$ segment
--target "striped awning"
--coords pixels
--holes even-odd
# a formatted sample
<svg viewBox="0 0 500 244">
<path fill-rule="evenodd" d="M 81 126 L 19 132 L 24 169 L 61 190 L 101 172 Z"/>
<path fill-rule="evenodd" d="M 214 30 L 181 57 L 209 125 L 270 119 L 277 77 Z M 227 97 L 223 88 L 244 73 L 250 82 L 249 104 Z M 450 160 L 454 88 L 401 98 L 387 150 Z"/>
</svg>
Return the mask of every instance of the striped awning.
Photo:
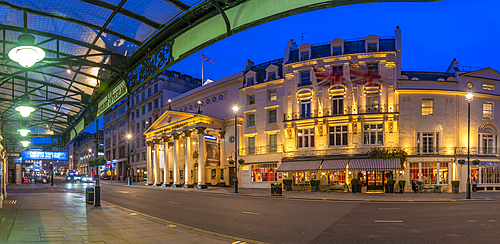
<svg viewBox="0 0 500 244">
<path fill-rule="evenodd" d="M 342 160 L 324 160 L 322 166 L 321 165 L 321 170 L 340 171 L 345 171 L 346 169 L 346 167 L 349 161 L 348 159 L 344 159 Z"/>
<path fill-rule="evenodd" d="M 287 162 L 283 162 L 280 166 L 277 171 L 279 172 L 298 171 L 314 171 L 318 170 L 320 166 L 322 161 L 320 160 L 316 160 L 318 161 L 305 161 Z"/>
<path fill-rule="evenodd" d="M 400 159 L 351 159 L 349 163 L 349 170 L 354 171 L 384 171 L 397 170 L 401 170 L 401 168 Z"/>
</svg>

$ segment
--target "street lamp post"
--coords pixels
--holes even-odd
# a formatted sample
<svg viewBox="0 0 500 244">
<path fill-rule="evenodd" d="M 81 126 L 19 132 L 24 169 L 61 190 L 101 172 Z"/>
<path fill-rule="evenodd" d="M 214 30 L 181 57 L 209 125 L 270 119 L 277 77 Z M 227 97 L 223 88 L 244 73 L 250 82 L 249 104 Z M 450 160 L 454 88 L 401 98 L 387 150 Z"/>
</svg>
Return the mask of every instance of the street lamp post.
<svg viewBox="0 0 500 244">
<path fill-rule="evenodd" d="M 466 188 L 467 186 L 466 193 L 466 199 L 471 199 L 471 191 L 470 172 L 470 103 L 473 99 L 473 95 L 474 96 L 470 91 L 470 87 L 469 89 L 469 92 L 465 95 L 468 102 L 468 142 L 467 161 L 467 183 Z"/>
<path fill-rule="evenodd" d="M 239 108 L 238 109 L 236 102 L 235 105 L 232 109 L 234 113 L 235 117 L 235 135 L 234 133 L 235 141 L 235 170 L 234 189 L 234 193 L 238 193 L 238 178 L 237 174 L 238 170 L 238 161 L 237 157 L 238 153 L 237 141 L 238 143 L 237 132 L 237 115 Z"/>
<path fill-rule="evenodd" d="M 127 134 L 128 144 L 127 142 L 128 150 L 128 154 L 127 171 L 127 177 L 128 185 L 131 185 L 130 170 L 130 140 L 132 137 L 132 135 L 131 134 Z"/>
</svg>

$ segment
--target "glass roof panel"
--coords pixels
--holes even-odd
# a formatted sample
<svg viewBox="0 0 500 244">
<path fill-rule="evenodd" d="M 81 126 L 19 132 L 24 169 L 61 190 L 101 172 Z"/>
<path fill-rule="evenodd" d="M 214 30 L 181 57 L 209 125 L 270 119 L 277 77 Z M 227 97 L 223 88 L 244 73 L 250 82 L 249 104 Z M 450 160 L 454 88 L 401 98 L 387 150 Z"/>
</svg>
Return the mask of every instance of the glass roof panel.
<svg viewBox="0 0 500 244">
<path fill-rule="evenodd" d="M 69 5 L 67 0 L 35 0 L 37 1 L 29 0 L 6 0 L 14 5 L 47 13 L 59 16 L 66 17 L 82 21 L 96 25 L 102 26 L 105 22 L 107 18 L 111 15 L 112 11 L 98 6 L 80 1 L 72 1 Z"/>
<path fill-rule="evenodd" d="M 129 0 L 124 4 L 123 8 L 132 11 L 141 15 L 149 19 L 161 24 L 165 24 L 166 23 L 178 14 L 181 13 L 181 10 L 171 3 L 163 0 L 148 1 L 138 0 Z M 153 33 L 150 33 L 146 38 L 150 36 Z"/>
<path fill-rule="evenodd" d="M 130 18 L 120 14 L 116 14 L 108 26 L 108 29 L 125 35 L 134 39 L 138 40 L 142 42 L 152 34 L 155 30 L 154 28 L 139 21 Z"/>
<path fill-rule="evenodd" d="M 202 0 L 179 0 L 182 2 L 190 6 L 192 6 L 199 2 L 204 1 Z"/>
</svg>

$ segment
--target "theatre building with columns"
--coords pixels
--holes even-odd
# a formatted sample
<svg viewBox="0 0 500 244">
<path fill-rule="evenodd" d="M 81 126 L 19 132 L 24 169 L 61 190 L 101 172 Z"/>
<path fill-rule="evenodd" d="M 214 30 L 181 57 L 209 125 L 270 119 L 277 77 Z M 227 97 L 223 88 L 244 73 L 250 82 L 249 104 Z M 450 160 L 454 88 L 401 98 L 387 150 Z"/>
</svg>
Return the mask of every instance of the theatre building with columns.
<svg viewBox="0 0 500 244">
<path fill-rule="evenodd" d="M 336 38 L 326 43 L 316 45 L 304 44 L 297 46 L 293 41 L 287 42 L 284 57 L 257 65 L 248 60 L 243 71 L 194 89 L 171 99 L 171 103 L 163 105 L 163 113 L 146 131 L 147 184 L 169 186 L 204 187 L 212 185 L 225 186 L 233 184 L 236 164 L 240 188 L 269 188 L 270 184 L 288 179 L 292 180 L 292 190 L 310 190 L 312 180 L 319 180 L 319 191 L 343 191 L 353 178 L 360 178 L 363 192 L 382 192 L 389 179 L 406 181 L 405 191 L 411 191 L 411 180 L 419 181 L 424 192 L 451 192 L 452 181 L 460 181 L 460 191 L 465 191 L 468 168 L 478 183 L 478 190 L 500 190 L 500 162 L 497 148 L 498 142 L 497 117 L 499 90 L 500 73 L 490 68 L 476 69 L 459 66 L 455 59 L 445 72 L 401 71 L 401 30 L 396 28 L 394 36 L 384 37 L 373 35 L 351 40 Z M 470 147 L 467 142 L 467 102 L 464 95 L 470 91 L 476 96 L 471 103 Z M 376 155 L 388 150 L 405 156 Z M 470 167 L 460 159 L 467 159 L 467 148 L 470 149 Z M 235 122 L 234 105 L 239 108 Z"/>
</svg>

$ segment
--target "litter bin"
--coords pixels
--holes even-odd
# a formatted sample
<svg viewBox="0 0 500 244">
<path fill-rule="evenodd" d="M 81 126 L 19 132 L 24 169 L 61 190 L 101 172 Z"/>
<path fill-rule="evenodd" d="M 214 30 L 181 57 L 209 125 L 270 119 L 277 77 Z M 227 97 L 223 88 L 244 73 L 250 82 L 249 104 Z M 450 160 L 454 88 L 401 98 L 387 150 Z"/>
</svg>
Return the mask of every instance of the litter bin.
<svg viewBox="0 0 500 244">
<path fill-rule="evenodd" d="M 282 196 L 282 184 L 280 183 L 271 183 L 271 196 Z"/>
<path fill-rule="evenodd" d="M 92 187 L 87 187 L 86 190 L 86 200 L 87 204 L 93 204 L 94 202 L 94 188 Z"/>
</svg>

